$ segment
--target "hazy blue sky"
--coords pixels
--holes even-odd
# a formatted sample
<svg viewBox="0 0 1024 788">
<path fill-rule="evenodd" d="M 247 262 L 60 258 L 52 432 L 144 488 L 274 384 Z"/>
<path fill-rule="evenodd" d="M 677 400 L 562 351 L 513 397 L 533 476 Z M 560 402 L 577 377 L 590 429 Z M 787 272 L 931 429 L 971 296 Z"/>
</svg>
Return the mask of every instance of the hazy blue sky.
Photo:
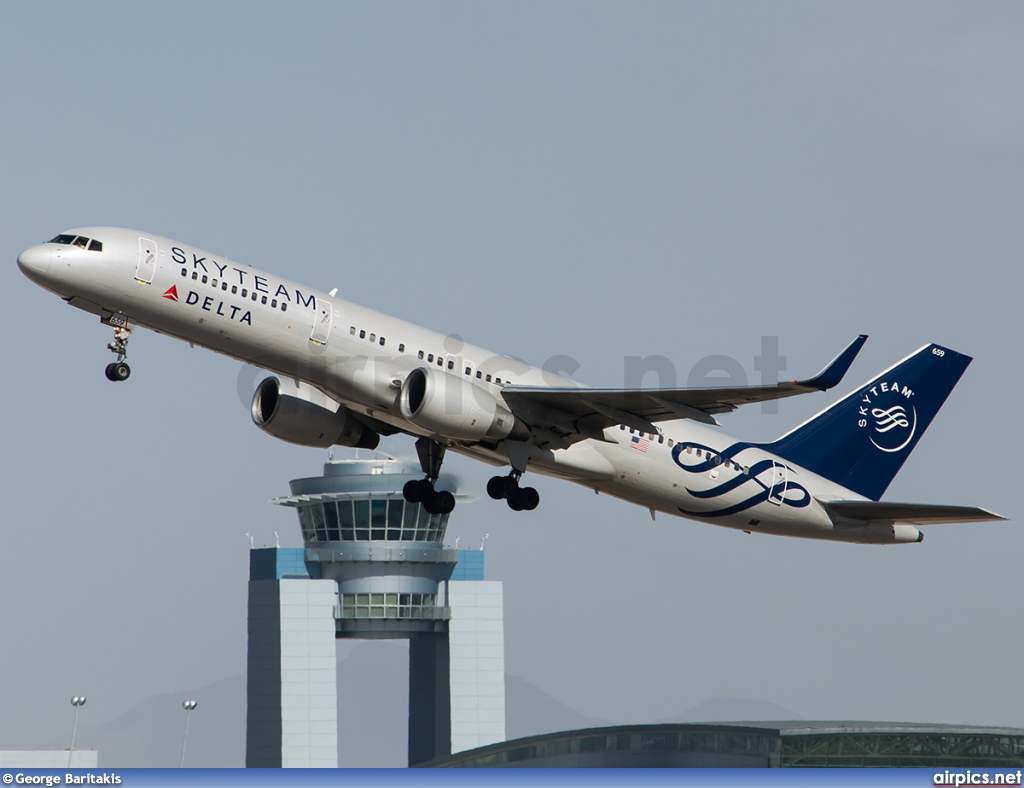
<svg viewBox="0 0 1024 788">
<path fill-rule="evenodd" d="M 4 393 L 0 747 L 34 746 L 71 727 L 70 696 L 85 693 L 92 720 L 111 719 L 147 696 L 199 686 L 244 671 L 247 530 L 262 544 L 301 544 L 295 514 L 266 505 L 292 478 L 318 474 L 327 453 L 287 446 L 257 431 L 246 412 L 254 376 L 234 361 L 140 330 L 131 339 L 132 380 L 115 386 L 103 377 L 109 329 L 29 283 L 14 266 L 18 251 L 77 224 L 116 224 L 159 233 L 259 267 L 538 364 L 559 353 L 580 361 L 579 380 L 600 386 L 622 383 L 624 356 L 664 354 L 684 373 L 706 355 L 732 355 L 751 375 L 762 336 L 777 337 L 792 377 L 813 373 L 860 331 L 872 335 L 841 393 L 931 340 L 973 355 L 976 360 L 886 497 L 893 500 L 985 505 L 1011 518 L 1011 523 L 932 527 L 921 546 L 865 547 L 752 536 L 648 512 L 567 484 L 535 477 L 542 507 L 523 515 L 485 499 L 457 511 L 448 534 L 474 546 L 488 532 L 488 577 L 505 581 L 507 667 L 587 715 L 630 722 L 652 722 L 722 694 L 768 700 L 812 717 L 1024 725 L 1019 592 L 1024 548 L 1013 460 L 1020 442 L 1022 189 L 1024 158 L 1024 7 L 1014 3 L 937 2 L 505 3 L 5 3 L 0 10 L 2 197 Z M 754 407 L 723 418 L 725 431 L 750 439 L 771 439 L 829 403 L 832 395 L 808 395 L 767 416 Z M 481 495 L 490 469 L 451 457 L 465 491 Z M 411 439 L 388 439 L 385 449 L 411 456 Z"/>
</svg>

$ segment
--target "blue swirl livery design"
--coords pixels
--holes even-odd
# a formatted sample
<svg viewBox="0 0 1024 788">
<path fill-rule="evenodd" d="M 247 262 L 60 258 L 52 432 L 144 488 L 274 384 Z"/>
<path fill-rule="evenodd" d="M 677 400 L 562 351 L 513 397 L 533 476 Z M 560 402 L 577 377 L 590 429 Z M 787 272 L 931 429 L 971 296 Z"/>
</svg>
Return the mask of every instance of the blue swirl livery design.
<svg viewBox="0 0 1024 788">
<path fill-rule="evenodd" d="M 687 473 L 695 476 L 714 473 L 718 469 L 719 475 L 728 474 L 717 484 L 707 489 L 684 488 L 693 498 L 708 500 L 720 498 L 739 489 L 745 496 L 742 500 L 718 509 L 695 511 L 677 507 L 683 515 L 708 518 L 728 516 L 739 513 L 765 502 L 797 508 L 805 508 L 812 498 L 805 487 L 792 481 L 793 469 L 769 459 L 763 459 L 745 468 L 736 457 L 745 449 L 750 448 L 751 444 L 738 442 L 719 452 L 706 445 L 693 442 L 678 443 L 672 450 L 672 458 L 676 465 Z M 761 479 L 766 476 L 767 482 Z"/>
</svg>

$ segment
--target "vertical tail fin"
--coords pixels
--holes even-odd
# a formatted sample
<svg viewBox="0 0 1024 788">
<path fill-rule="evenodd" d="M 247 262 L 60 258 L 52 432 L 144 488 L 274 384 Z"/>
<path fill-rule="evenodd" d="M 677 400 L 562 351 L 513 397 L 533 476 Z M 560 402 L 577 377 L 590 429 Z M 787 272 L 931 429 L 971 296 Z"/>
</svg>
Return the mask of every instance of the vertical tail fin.
<svg viewBox="0 0 1024 788">
<path fill-rule="evenodd" d="M 844 398 L 772 443 L 764 444 L 763 448 L 873 500 L 879 500 L 971 362 L 971 357 L 931 343 L 899 362 Z"/>
</svg>

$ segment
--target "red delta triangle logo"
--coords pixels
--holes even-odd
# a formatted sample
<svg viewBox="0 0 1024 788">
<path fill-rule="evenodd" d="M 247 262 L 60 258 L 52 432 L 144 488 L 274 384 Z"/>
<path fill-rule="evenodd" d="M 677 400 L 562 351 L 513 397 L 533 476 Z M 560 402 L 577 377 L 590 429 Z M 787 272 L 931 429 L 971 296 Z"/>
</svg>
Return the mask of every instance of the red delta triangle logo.
<svg viewBox="0 0 1024 788">
<path fill-rule="evenodd" d="M 176 302 L 179 301 L 176 285 L 173 285 L 164 292 L 162 297 L 169 299 Z"/>
</svg>

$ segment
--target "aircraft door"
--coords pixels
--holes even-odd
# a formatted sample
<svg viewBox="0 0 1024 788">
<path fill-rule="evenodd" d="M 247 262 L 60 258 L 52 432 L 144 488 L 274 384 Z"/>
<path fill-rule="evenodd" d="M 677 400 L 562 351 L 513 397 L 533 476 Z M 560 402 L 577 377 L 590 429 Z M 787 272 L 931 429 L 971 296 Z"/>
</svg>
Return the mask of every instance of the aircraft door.
<svg viewBox="0 0 1024 788">
<path fill-rule="evenodd" d="M 773 463 L 771 487 L 769 491 L 768 501 L 773 504 L 777 505 L 781 505 L 784 499 L 787 488 L 788 478 L 788 470 L 786 466 L 777 462 Z"/>
<path fill-rule="evenodd" d="M 327 345 L 332 323 L 333 313 L 332 305 L 326 301 L 318 299 L 314 319 L 311 336 L 311 340 L 319 344 Z"/>
<path fill-rule="evenodd" d="M 155 273 L 157 260 L 157 244 L 152 240 L 141 237 L 139 239 L 139 256 L 137 269 L 135 277 L 138 281 L 149 284 L 152 283 Z"/>
</svg>

